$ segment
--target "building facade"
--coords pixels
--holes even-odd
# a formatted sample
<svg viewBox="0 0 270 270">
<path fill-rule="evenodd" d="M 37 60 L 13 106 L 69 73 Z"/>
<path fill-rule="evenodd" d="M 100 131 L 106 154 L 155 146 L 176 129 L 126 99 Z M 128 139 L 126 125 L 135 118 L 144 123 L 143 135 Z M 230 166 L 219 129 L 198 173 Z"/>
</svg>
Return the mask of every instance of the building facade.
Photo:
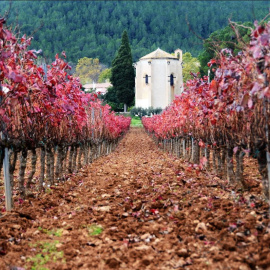
<svg viewBox="0 0 270 270">
<path fill-rule="evenodd" d="M 104 83 L 99 83 L 87 84 L 83 85 L 83 89 L 84 88 L 86 92 L 89 91 L 102 94 L 103 95 L 107 93 L 108 88 L 112 86 L 112 84 L 108 82 Z"/>
<path fill-rule="evenodd" d="M 183 88 L 182 65 L 182 52 L 179 48 L 175 51 L 174 56 L 158 48 L 157 50 L 143 57 L 134 65 L 136 69 L 135 88 L 135 107 L 141 107 L 146 108 L 151 107 L 156 108 L 160 108 L 164 109 L 172 102 L 175 96 L 181 94 Z"/>
</svg>

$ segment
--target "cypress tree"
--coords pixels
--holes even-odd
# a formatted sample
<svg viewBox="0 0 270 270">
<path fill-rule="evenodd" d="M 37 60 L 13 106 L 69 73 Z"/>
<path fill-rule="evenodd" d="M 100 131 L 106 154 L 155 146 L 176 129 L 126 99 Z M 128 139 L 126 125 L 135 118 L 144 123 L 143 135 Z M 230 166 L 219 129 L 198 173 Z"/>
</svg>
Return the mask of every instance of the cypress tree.
<svg viewBox="0 0 270 270">
<path fill-rule="evenodd" d="M 111 82 L 115 91 L 117 98 L 120 103 L 124 103 L 124 110 L 126 113 L 126 107 L 132 105 L 134 100 L 135 92 L 134 94 L 135 80 L 135 76 L 134 69 L 132 63 L 132 57 L 127 31 L 125 30 L 122 35 L 121 45 L 115 58 L 112 63 L 112 69 Z"/>
</svg>

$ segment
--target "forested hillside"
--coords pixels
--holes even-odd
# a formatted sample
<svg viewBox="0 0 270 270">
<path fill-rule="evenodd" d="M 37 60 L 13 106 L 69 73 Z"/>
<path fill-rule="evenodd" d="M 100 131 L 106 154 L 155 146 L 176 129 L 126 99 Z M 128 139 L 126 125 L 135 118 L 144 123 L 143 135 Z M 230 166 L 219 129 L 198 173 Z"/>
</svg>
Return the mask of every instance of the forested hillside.
<svg viewBox="0 0 270 270">
<path fill-rule="evenodd" d="M 263 18 L 268 12 L 270 1 L 167 1 L 82 1 L 77 2 L 69 1 L 14 1 L 7 21 L 14 26 L 18 23 L 21 28 L 21 32 L 29 35 L 42 24 L 42 28 L 35 32 L 32 48 L 43 49 L 45 56 L 52 59 L 55 54 L 65 50 L 69 60 L 76 64 L 78 59 L 84 57 L 99 58 L 100 62 L 110 66 L 120 43 L 123 30 L 128 31 L 134 62 L 142 56 L 160 47 L 164 50 L 171 52 L 180 47 L 184 52 L 189 51 L 196 57 L 202 49 L 202 41 L 189 31 L 186 21 L 186 16 L 194 32 L 206 39 L 214 31 L 228 25 L 228 17 L 235 21 L 252 21 Z M 3 16 L 9 5 L 9 1 L 0 1 L 0 12 Z"/>
</svg>

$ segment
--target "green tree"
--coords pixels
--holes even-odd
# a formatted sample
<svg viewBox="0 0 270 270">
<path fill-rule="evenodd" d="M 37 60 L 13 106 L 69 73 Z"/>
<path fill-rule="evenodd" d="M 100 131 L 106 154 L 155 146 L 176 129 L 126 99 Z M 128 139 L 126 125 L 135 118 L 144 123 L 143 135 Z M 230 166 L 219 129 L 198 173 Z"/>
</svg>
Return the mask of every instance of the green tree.
<svg viewBox="0 0 270 270">
<path fill-rule="evenodd" d="M 135 83 L 135 74 L 133 66 L 132 57 L 127 31 L 124 31 L 122 35 L 121 45 L 115 58 L 112 63 L 112 69 L 111 82 L 115 91 L 117 97 L 120 103 L 124 103 L 124 111 L 126 112 L 128 106 L 132 105 L 135 95 L 134 91 Z"/>
<path fill-rule="evenodd" d="M 104 96 L 104 101 L 111 106 L 112 110 L 116 112 L 118 112 L 122 111 L 124 104 L 119 102 L 118 97 L 117 99 L 116 89 L 113 87 L 109 87 L 106 94 Z"/>
<path fill-rule="evenodd" d="M 82 84 L 93 82 L 97 82 L 99 75 L 101 71 L 101 66 L 98 58 L 92 59 L 94 58 L 89 58 L 85 57 L 78 60 L 78 64 L 76 66 L 76 70 L 75 75 L 79 77 L 81 81 Z"/>
<path fill-rule="evenodd" d="M 200 63 L 198 59 L 194 57 L 192 57 L 191 53 L 187 52 L 184 54 L 183 55 L 183 71 L 182 69 L 183 77 L 183 82 L 185 82 L 188 80 L 192 79 L 192 74 L 191 76 L 190 72 L 195 73 L 199 72 L 200 68 Z"/>
<path fill-rule="evenodd" d="M 110 80 L 111 76 L 111 70 L 112 69 L 108 68 L 106 69 L 105 69 L 101 72 L 99 76 L 98 83 L 106 82 L 106 80 Z"/>
<path fill-rule="evenodd" d="M 224 48 L 228 48 L 232 50 L 235 54 L 239 52 L 245 43 L 248 43 L 250 39 L 251 28 L 254 26 L 251 22 L 246 22 L 242 24 L 235 25 L 235 30 L 233 30 L 231 26 L 226 26 L 226 27 L 216 31 L 211 34 L 210 37 L 204 40 L 203 48 L 204 47 L 203 51 L 199 54 L 198 58 L 200 62 L 201 67 L 200 68 L 201 76 L 206 75 L 209 68 L 207 64 L 210 60 L 216 56 L 216 52 Z M 236 32 L 239 34 L 237 38 Z"/>
<path fill-rule="evenodd" d="M 203 49 L 203 45 L 195 35 L 191 34 L 186 19 L 190 22 L 191 29 L 205 39 L 213 32 L 226 26 L 230 17 L 235 21 L 251 21 L 263 19 L 269 11 L 269 1 L 139 1 L 112 1 L 12 1 L 12 6 L 8 18 L 8 25 L 20 25 L 20 33 L 30 35 L 34 32 L 34 38 L 29 49 L 42 49 L 46 59 L 53 59 L 56 53 L 60 54 L 62 50 L 66 50 L 67 60 L 77 63 L 80 58 L 87 57 L 98 58 L 100 62 L 109 66 L 115 56 L 115 52 L 119 48 L 123 29 L 128 29 L 133 58 L 134 62 L 158 47 L 162 47 L 166 51 L 174 51 L 181 44 L 180 48 L 184 52 L 191 52 L 193 56 L 197 56 Z M 2 15 L 9 10 L 10 1 L 2 0 L 0 4 L 0 11 Z"/>
</svg>

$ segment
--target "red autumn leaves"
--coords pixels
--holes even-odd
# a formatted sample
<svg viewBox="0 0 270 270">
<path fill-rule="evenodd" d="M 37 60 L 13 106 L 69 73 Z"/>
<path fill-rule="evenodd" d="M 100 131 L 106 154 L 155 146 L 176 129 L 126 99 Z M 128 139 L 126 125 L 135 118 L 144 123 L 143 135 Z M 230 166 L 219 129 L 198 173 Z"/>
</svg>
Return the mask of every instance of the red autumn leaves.
<svg viewBox="0 0 270 270">
<path fill-rule="evenodd" d="M 130 122 L 129 118 L 120 117 L 111 112 L 109 106 L 103 106 L 95 94 L 85 94 L 81 89 L 81 84 L 79 79 L 68 74 L 69 66 L 67 62 L 56 55 L 55 60 L 52 64 L 46 66 L 47 70 L 46 74 L 42 67 L 37 64 L 36 50 L 27 50 L 32 40 L 25 37 L 19 38 L 10 30 L 4 26 L 5 19 L 0 18 L 0 81 L 2 88 L 0 95 L 2 98 L 1 104 L 0 119 L 4 132 L 9 141 L 2 141 L 2 144 L 25 145 L 28 147 L 37 147 L 41 144 L 46 143 L 59 144 L 64 143 L 69 144 L 75 142 L 82 142 L 89 139 L 108 140 L 113 140 L 119 137 L 129 128 Z M 66 57 L 64 52 L 61 54 Z"/>
<path fill-rule="evenodd" d="M 269 45 L 270 37 L 270 25 L 269 23 L 262 26 L 255 23 L 255 30 L 252 31 L 250 44 L 246 45 L 242 52 L 235 55 L 228 49 L 223 49 L 216 59 L 212 59 L 209 63 L 210 68 L 214 63 L 217 67 L 214 80 L 213 79 L 209 85 L 207 77 L 201 78 L 195 78 L 189 81 L 185 85 L 184 92 L 174 100 L 170 106 L 166 108 L 161 115 L 157 115 L 151 118 L 143 118 L 143 123 L 146 129 L 160 139 L 179 137 L 192 137 L 198 141 L 202 147 L 206 144 L 208 145 L 219 146 L 229 143 L 235 147 L 241 145 L 245 148 L 251 147 L 255 136 L 266 139 L 264 132 L 265 122 L 263 112 L 263 102 L 268 100 L 270 93 L 268 83 L 270 76 L 270 49 Z"/>
</svg>

